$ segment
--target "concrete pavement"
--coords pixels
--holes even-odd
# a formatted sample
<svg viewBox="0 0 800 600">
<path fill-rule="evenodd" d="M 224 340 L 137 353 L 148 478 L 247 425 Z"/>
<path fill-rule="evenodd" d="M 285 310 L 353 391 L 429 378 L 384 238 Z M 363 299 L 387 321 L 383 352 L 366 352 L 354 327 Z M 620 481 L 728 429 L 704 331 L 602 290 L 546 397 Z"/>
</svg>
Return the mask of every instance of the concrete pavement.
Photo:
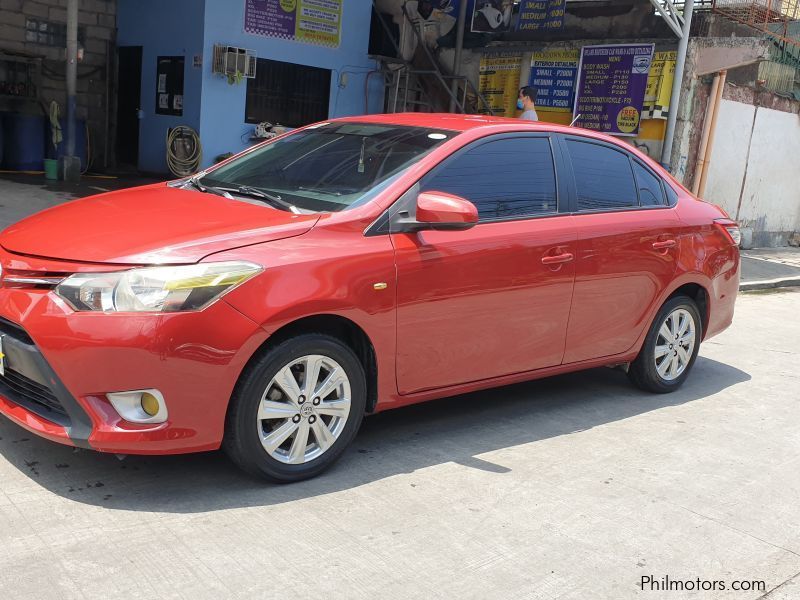
<svg viewBox="0 0 800 600">
<path fill-rule="evenodd" d="M 631 388 L 622 372 L 602 369 L 448 399 L 370 417 L 350 450 L 333 470 L 315 480 L 287 486 L 268 485 L 242 475 L 220 454 L 125 459 L 66 448 L 38 439 L 0 417 L 0 588 L 3 598 L 37 599 L 222 598 L 377 598 L 676 599 L 688 598 L 789 600 L 800 597 L 800 431 L 797 426 L 800 290 L 741 295 L 733 328 L 703 345 L 693 375 L 679 392 L 660 397 Z M 691 593 L 640 590 L 641 577 L 724 581 L 726 591 Z M 764 590 L 730 591 L 733 581 L 764 581 Z"/>
</svg>

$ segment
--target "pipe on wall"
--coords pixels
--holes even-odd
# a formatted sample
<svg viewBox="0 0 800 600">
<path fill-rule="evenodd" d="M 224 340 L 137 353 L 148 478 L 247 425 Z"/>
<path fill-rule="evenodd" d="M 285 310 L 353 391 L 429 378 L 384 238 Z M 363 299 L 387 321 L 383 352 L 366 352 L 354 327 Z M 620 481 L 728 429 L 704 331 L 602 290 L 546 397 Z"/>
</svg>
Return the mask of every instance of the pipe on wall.
<svg viewBox="0 0 800 600">
<path fill-rule="evenodd" d="M 693 193 L 702 198 L 704 194 L 712 153 L 718 115 L 727 76 L 727 70 L 722 70 L 715 76 L 704 126 L 703 134 L 698 155 L 698 161 L 695 173 L 693 188 Z"/>
</svg>

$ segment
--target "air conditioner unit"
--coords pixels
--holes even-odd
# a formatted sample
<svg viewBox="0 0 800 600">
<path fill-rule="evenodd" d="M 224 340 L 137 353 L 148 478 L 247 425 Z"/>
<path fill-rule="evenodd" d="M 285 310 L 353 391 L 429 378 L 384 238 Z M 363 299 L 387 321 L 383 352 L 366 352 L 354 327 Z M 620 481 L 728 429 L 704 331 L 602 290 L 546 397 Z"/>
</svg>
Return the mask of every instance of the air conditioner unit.
<svg viewBox="0 0 800 600">
<path fill-rule="evenodd" d="M 245 78 L 255 78 L 256 72 L 257 55 L 255 51 L 237 47 L 222 45 L 215 45 L 213 59 L 213 73 L 228 76 L 234 76 L 238 73 Z"/>
</svg>

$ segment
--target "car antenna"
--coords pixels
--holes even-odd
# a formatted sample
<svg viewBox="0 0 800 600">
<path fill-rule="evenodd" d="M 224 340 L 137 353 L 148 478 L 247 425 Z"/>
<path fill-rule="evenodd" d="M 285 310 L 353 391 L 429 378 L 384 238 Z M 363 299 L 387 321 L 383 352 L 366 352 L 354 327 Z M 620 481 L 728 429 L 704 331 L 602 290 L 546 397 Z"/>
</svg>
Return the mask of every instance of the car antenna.
<svg viewBox="0 0 800 600">
<path fill-rule="evenodd" d="M 571 122 L 569 126 L 572 127 L 582 116 L 582 114 L 577 114 Z"/>
</svg>

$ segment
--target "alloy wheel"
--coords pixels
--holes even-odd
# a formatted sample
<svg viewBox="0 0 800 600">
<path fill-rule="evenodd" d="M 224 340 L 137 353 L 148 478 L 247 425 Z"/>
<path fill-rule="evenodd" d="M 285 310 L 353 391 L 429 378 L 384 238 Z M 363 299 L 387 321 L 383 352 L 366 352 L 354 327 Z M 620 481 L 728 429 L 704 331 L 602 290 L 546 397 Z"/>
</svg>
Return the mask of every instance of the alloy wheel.
<svg viewBox="0 0 800 600">
<path fill-rule="evenodd" d="M 675 380 L 685 371 L 691 361 L 696 341 L 696 330 L 694 320 L 690 312 L 683 308 L 677 308 L 666 317 L 659 329 L 656 341 L 654 358 L 656 369 L 660 377 L 667 381 Z"/>
<path fill-rule="evenodd" d="M 285 464 L 302 464 L 318 458 L 332 446 L 345 428 L 350 411 L 351 399 L 350 383 L 344 368 L 337 362 L 329 357 L 321 355 L 308 355 L 297 359 L 281 368 L 266 387 L 259 404 L 257 419 L 259 438 L 264 449 L 271 457 Z"/>
</svg>

